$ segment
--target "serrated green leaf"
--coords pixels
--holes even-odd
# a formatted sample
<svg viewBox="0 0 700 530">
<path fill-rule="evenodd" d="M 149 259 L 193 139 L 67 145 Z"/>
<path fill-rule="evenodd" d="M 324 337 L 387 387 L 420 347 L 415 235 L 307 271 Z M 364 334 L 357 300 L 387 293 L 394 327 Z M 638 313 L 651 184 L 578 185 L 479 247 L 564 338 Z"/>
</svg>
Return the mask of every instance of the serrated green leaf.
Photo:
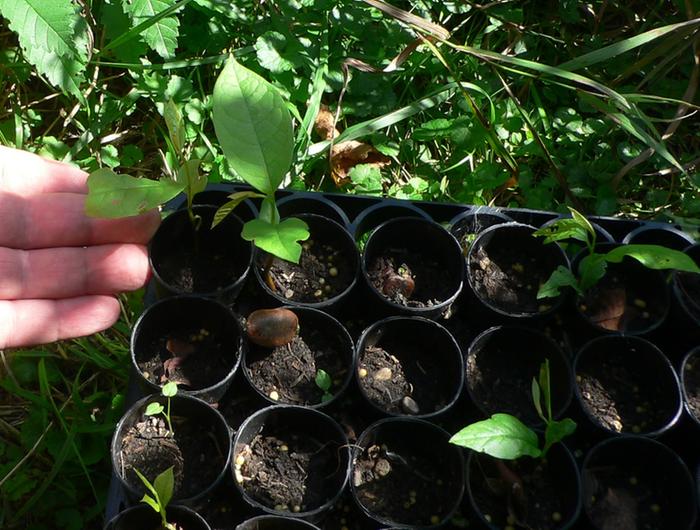
<svg viewBox="0 0 700 530">
<path fill-rule="evenodd" d="M 178 390 L 176 381 L 169 381 L 165 384 L 164 384 L 161 390 L 162 395 L 166 397 L 172 397 L 176 395 Z"/>
<path fill-rule="evenodd" d="M 256 246 L 278 257 L 298 264 L 301 253 L 301 246 L 298 242 L 309 238 L 308 226 L 302 220 L 295 218 L 286 218 L 276 225 L 259 219 L 254 219 L 245 223 L 242 233 L 243 239 L 254 242 Z"/>
<path fill-rule="evenodd" d="M 315 378 L 315 382 L 318 388 L 325 392 L 329 391 L 332 385 L 332 381 L 330 376 L 325 370 L 319 369 L 316 374 Z"/>
<path fill-rule="evenodd" d="M 228 196 L 231 200 L 227 202 L 218 209 L 214 215 L 211 228 L 213 228 L 225 219 L 240 203 L 249 198 L 263 198 L 266 196 L 259 193 L 250 191 L 243 191 L 232 194 Z"/>
<path fill-rule="evenodd" d="M 176 15 L 171 15 L 161 19 L 147 28 L 141 33 L 147 45 L 165 59 L 173 57 L 178 44 L 177 40 L 179 33 L 179 21 Z M 133 0 L 124 4 L 124 9 L 130 16 L 134 25 L 140 24 L 169 8 L 171 8 L 176 4 L 176 0 Z"/>
<path fill-rule="evenodd" d="M 508 414 L 498 413 L 492 415 L 490 419 L 477 422 L 469 425 L 450 438 L 450 443 L 471 449 L 475 451 L 485 453 L 496 458 L 510 460 L 519 458 L 523 456 L 539 457 L 541 454 L 536 433 L 526 426 L 518 419 Z"/>
<path fill-rule="evenodd" d="M 605 256 L 606 261 L 614 263 L 619 263 L 626 257 L 632 257 L 650 269 L 660 270 L 673 269 L 685 272 L 700 273 L 700 269 L 690 256 L 682 252 L 658 245 L 634 244 L 629 245 L 622 245 L 608 252 Z"/>
<path fill-rule="evenodd" d="M 216 82 L 213 93 L 213 120 L 217 137 L 230 166 L 242 178 L 258 190 L 269 195 L 279 186 L 291 165 L 293 150 L 293 140 L 292 119 L 285 103 L 278 91 L 263 78 L 239 64 L 234 58 L 230 56 Z"/>
<path fill-rule="evenodd" d="M 144 412 L 144 415 L 149 416 L 157 415 L 161 413 L 165 410 L 163 406 L 160 403 L 156 402 L 152 402 L 150 403 L 149 403 Z"/>
<path fill-rule="evenodd" d="M 571 287 L 578 291 L 579 289 L 578 281 L 569 268 L 560 265 L 550 276 L 548 280 L 540 287 L 537 294 L 537 298 L 540 299 L 559 296 L 561 287 Z"/>
<path fill-rule="evenodd" d="M 80 89 L 80 85 L 85 81 L 84 70 L 85 72 L 85 64 L 74 56 L 70 55 L 59 55 L 53 52 L 49 52 L 41 48 L 35 47 L 29 47 L 25 52 L 25 56 L 28 62 L 34 65 L 39 73 L 47 78 L 50 84 L 76 97 L 82 102 L 84 102 L 84 97 Z"/>
<path fill-rule="evenodd" d="M 153 486 L 158 495 L 158 499 L 163 510 L 169 503 L 172 497 L 174 488 L 174 479 L 173 466 L 171 466 L 157 476 L 154 481 Z"/>
<path fill-rule="evenodd" d="M 183 190 L 184 186 L 180 183 L 165 179 L 159 181 L 117 174 L 110 169 L 102 168 L 90 174 L 88 178 L 88 194 L 85 205 L 85 211 L 88 216 L 113 218 L 137 215 L 156 207 L 171 199 Z"/>
</svg>

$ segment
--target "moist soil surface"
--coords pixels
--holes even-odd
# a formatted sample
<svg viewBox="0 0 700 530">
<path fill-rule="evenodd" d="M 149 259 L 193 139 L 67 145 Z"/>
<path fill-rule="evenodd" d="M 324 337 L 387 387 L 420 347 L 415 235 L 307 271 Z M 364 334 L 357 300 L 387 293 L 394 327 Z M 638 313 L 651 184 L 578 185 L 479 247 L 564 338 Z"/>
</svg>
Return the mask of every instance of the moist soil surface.
<svg viewBox="0 0 700 530">
<path fill-rule="evenodd" d="M 312 510 L 321 506 L 334 492 L 328 490 L 327 480 L 336 470 L 338 461 L 335 455 L 337 448 L 330 444 L 322 445 L 308 435 L 302 436 L 289 434 L 279 437 L 271 435 L 267 436 L 259 434 L 237 454 L 235 461 L 237 478 L 242 480 L 242 486 L 249 495 L 270 508 L 297 513 Z"/>
<path fill-rule="evenodd" d="M 200 328 L 175 332 L 170 335 L 153 340 L 148 347 L 143 349 L 144 355 L 148 355 L 149 359 L 137 358 L 137 364 L 144 377 L 156 385 L 161 385 L 168 381 L 173 381 L 186 390 L 197 390 L 210 387 L 222 380 L 231 370 L 235 364 L 236 356 L 230 353 L 226 355 L 224 351 L 224 345 L 211 333 L 205 328 Z"/>
<path fill-rule="evenodd" d="M 617 433 L 642 433 L 654 431 L 660 428 L 673 417 L 675 410 L 673 400 L 669 398 L 672 390 L 660 384 L 655 374 L 645 370 L 641 363 L 635 363 L 633 367 L 612 356 L 598 362 L 591 362 L 585 367 L 580 366 L 576 374 L 576 379 L 585 409 L 605 427 Z"/>
<path fill-rule="evenodd" d="M 593 470 L 585 471 L 584 481 L 592 486 L 588 496 L 584 501 L 590 518 L 597 528 L 615 530 L 677 530 L 669 520 L 669 511 L 674 503 L 663 486 L 655 484 L 656 480 L 650 477 L 641 478 L 645 475 L 643 468 L 638 470 L 628 469 L 621 470 L 611 466 L 602 466 Z"/>
<path fill-rule="evenodd" d="M 200 292 L 216 292 L 234 283 L 238 278 L 235 272 L 237 270 L 236 257 L 230 253 L 204 252 L 198 252 L 184 247 L 179 249 L 175 249 L 162 260 L 158 267 L 159 274 L 166 282 L 185 293 Z"/>
<path fill-rule="evenodd" d="M 637 282 L 624 282 L 624 276 L 611 269 L 607 274 L 594 286 L 587 291 L 584 297 L 579 299 L 578 305 L 579 309 L 594 325 L 610 331 L 637 332 L 648 328 L 663 318 L 664 314 L 664 305 L 652 300 L 642 285 Z"/>
<path fill-rule="evenodd" d="M 499 528 L 525 528 L 535 530 L 552 530 L 560 527 L 571 514 L 571 507 L 575 505 L 577 499 L 565 499 L 566 492 L 572 487 L 563 482 L 566 478 L 561 469 L 553 468 L 544 460 L 537 458 L 522 458 L 518 460 L 498 461 L 490 457 L 476 456 L 472 460 L 470 472 L 472 494 L 476 505 L 484 516 Z M 515 485 L 518 480 L 522 485 L 522 489 Z M 570 480 L 575 482 L 575 477 L 571 473 Z"/>
<path fill-rule="evenodd" d="M 429 356 L 417 354 L 409 348 L 397 353 L 398 357 L 378 346 L 368 346 L 362 353 L 358 367 L 358 373 L 360 384 L 369 399 L 378 406 L 388 412 L 413 415 L 430 413 L 444 408 L 451 397 L 449 393 L 452 389 L 446 383 L 447 377 L 437 360 Z"/>
<path fill-rule="evenodd" d="M 430 458 L 409 453 L 400 447 L 390 447 L 383 444 L 369 446 L 355 461 L 351 479 L 356 489 L 358 499 L 365 507 L 381 517 L 399 523 L 420 527 L 438 524 L 445 518 L 453 507 L 455 496 L 453 478 L 445 462 L 438 451 Z"/>
<path fill-rule="evenodd" d="M 437 262 L 431 260 L 426 256 L 420 255 L 404 250 L 388 250 L 370 263 L 368 269 L 368 277 L 374 288 L 390 301 L 409 307 L 422 308 L 435 306 L 450 297 L 449 287 L 445 285 L 443 270 Z"/>
<path fill-rule="evenodd" d="M 700 421 L 700 355 L 695 355 L 686 362 L 684 373 L 683 384 L 685 389 L 688 407 L 696 419 Z"/>
<path fill-rule="evenodd" d="M 546 311 L 551 308 L 551 301 L 537 299 L 537 293 L 541 285 L 547 281 L 552 271 L 543 269 L 540 265 L 536 256 L 513 252 L 513 249 L 507 246 L 500 245 L 487 249 L 480 245 L 473 253 L 469 265 L 473 280 L 473 286 L 479 296 L 504 311 L 515 313 L 534 313 Z"/>
<path fill-rule="evenodd" d="M 329 342 L 326 336 L 315 330 L 304 333 L 304 337 L 296 336 L 289 344 L 271 349 L 256 347 L 248 355 L 248 366 L 251 382 L 263 393 L 268 396 L 275 392 L 280 403 L 300 405 L 314 405 L 322 402 L 325 393 L 316 385 L 316 377 L 318 370 L 323 370 L 331 377 L 332 385 L 328 392 L 331 396 L 340 389 L 349 369 L 340 355 L 337 345 Z"/>
<path fill-rule="evenodd" d="M 298 264 L 277 258 L 273 258 L 269 271 L 269 277 L 265 280 L 270 288 L 280 296 L 293 302 L 314 303 L 325 301 L 340 294 L 350 286 L 355 276 L 351 260 L 341 251 L 322 241 L 310 239 L 302 243 L 302 253 Z M 264 278 L 264 261 L 268 260 L 270 255 L 263 255 L 258 264 L 261 268 L 261 274 Z"/>
<path fill-rule="evenodd" d="M 175 434 L 168 430 L 165 420 L 161 417 L 151 416 L 137 423 L 126 432 L 122 441 L 120 457 L 122 472 L 127 482 L 140 492 L 145 494 L 145 487 L 134 471 L 137 468 L 152 484 L 158 474 L 173 466 L 175 482 L 174 498 L 188 498 L 200 492 L 213 483 L 224 465 L 224 448 L 218 448 L 214 435 L 203 429 L 202 425 L 173 416 L 171 418 Z"/>
</svg>

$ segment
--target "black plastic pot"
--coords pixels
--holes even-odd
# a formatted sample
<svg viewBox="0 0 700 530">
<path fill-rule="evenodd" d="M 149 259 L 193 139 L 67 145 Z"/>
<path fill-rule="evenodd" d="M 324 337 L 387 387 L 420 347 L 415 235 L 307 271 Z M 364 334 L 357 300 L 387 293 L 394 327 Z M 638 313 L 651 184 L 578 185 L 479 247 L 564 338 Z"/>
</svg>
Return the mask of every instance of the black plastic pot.
<svg viewBox="0 0 700 530">
<path fill-rule="evenodd" d="M 553 271 L 559 266 L 569 267 L 568 259 L 561 248 L 554 244 L 544 244 L 542 239 L 532 235 L 536 229 L 531 226 L 518 223 L 505 223 L 492 226 L 481 232 L 470 247 L 467 258 L 467 278 L 472 291 L 481 304 L 497 315 L 510 318 L 528 318 L 550 314 L 561 306 L 565 298 L 564 292 L 554 299 L 538 300 L 537 295 L 540 284 L 547 280 Z M 497 286 L 488 278 L 501 278 L 502 282 Z M 521 281 L 529 281 L 529 284 L 521 284 Z M 508 287 L 503 290 L 503 282 Z M 513 259 L 520 260 L 512 263 Z M 525 264 L 520 262 L 527 260 Z"/>
<path fill-rule="evenodd" d="M 430 320 L 419 317 L 389 317 L 373 324 L 365 330 L 357 344 L 355 378 L 363 398 L 375 409 L 384 415 L 430 418 L 448 411 L 460 396 L 464 380 L 464 364 L 460 349 L 452 335 L 442 326 Z M 379 359 L 379 364 L 370 360 Z"/>
<path fill-rule="evenodd" d="M 210 459 L 216 461 L 209 467 L 208 462 L 185 460 L 182 466 L 182 476 L 179 480 L 179 466 L 175 464 L 175 489 L 173 495 L 173 501 L 190 504 L 205 497 L 225 476 L 231 454 L 230 433 L 225 421 L 219 412 L 200 399 L 190 396 L 179 394 L 171 398 L 170 413 L 176 440 L 185 433 L 189 434 L 187 444 L 195 444 Z M 141 467 L 139 462 L 148 462 L 161 456 L 162 468 L 149 473 L 142 468 L 140 470 L 152 484 L 156 476 L 174 463 L 172 445 L 168 444 L 164 446 L 162 436 L 153 436 L 146 450 L 130 455 L 124 455 L 123 442 L 132 427 L 150 418 L 148 431 L 153 433 L 153 422 L 159 421 L 163 416 L 145 416 L 144 413 L 149 403 L 156 402 L 167 408 L 167 399 L 162 396 L 146 396 L 130 407 L 118 423 L 111 444 L 111 458 L 113 472 L 129 496 L 135 500 L 140 499 L 146 491 L 144 486 L 130 466 Z M 206 475 L 201 478 L 198 488 L 193 478 L 198 474 Z M 201 473 L 208 466 L 209 474 Z"/>
<path fill-rule="evenodd" d="M 314 245 L 330 246 L 346 264 L 349 269 L 345 274 L 347 281 L 342 291 L 328 298 L 323 293 L 323 285 L 318 284 L 318 290 L 307 296 L 300 297 L 298 293 L 293 293 L 282 292 L 278 289 L 273 291 L 263 277 L 263 272 L 270 259 L 270 255 L 256 248 L 254 253 L 255 275 L 259 285 L 267 295 L 280 304 L 293 304 L 333 312 L 346 300 L 348 295 L 356 284 L 359 273 L 359 256 L 353 240 L 349 233 L 339 224 L 331 219 L 316 214 L 304 214 L 295 216 L 306 222 L 309 227 L 310 239 L 314 241 Z M 314 273 L 309 279 L 313 282 L 319 282 Z M 278 262 L 279 258 L 274 258 L 273 263 Z M 320 298 L 314 295 L 320 292 Z M 308 246 L 308 241 L 301 244 Z"/>
<path fill-rule="evenodd" d="M 467 459 L 466 478 L 467 495 L 471 506 L 484 526 L 492 530 L 520 527 L 512 521 L 513 515 L 509 512 L 518 504 L 517 497 L 507 484 L 510 477 L 504 474 L 503 468 L 507 469 L 521 480 L 526 507 L 518 506 L 525 520 L 522 528 L 546 528 L 552 530 L 562 530 L 572 528 L 578 520 L 581 509 L 581 479 L 577 464 L 573 456 L 563 443 L 558 443 L 552 446 L 544 458 L 523 457 L 514 461 L 509 460 L 499 461 L 491 456 L 471 451 Z"/>
<path fill-rule="evenodd" d="M 277 207 L 281 218 L 296 216 L 303 214 L 315 214 L 331 219 L 347 229 L 349 228 L 350 222 L 345 212 L 333 202 L 318 194 L 299 195 L 291 195 L 278 200 Z"/>
<path fill-rule="evenodd" d="M 513 221 L 512 218 L 495 208 L 484 206 L 477 207 L 473 207 L 459 214 L 450 220 L 449 225 L 451 234 L 457 239 L 466 257 L 466 255 L 474 237 L 484 230 L 492 226 Z"/>
<path fill-rule="evenodd" d="M 674 271 L 672 279 L 672 288 L 674 301 L 673 308 L 674 322 L 679 321 L 677 324 L 678 331 L 690 336 L 691 340 L 700 337 L 700 299 L 697 298 L 697 292 L 699 291 L 700 281 L 697 274 Z M 696 263 L 700 264 L 700 244 L 695 244 L 685 249 L 685 253 L 691 257 Z"/>
<path fill-rule="evenodd" d="M 552 411 L 555 418 L 561 416 L 570 404 L 573 395 L 572 372 L 568 359 L 554 341 L 538 330 L 517 326 L 497 326 L 488 329 L 475 338 L 469 348 L 466 358 L 466 371 L 465 386 L 471 399 L 487 418 L 496 413 L 507 413 L 515 416 L 528 425 L 534 426 L 542 423 L 532 402 L 531 391 L 531 381 L 539 375 L 540 367 L 545 360 L 549 359 Z M 509 377 L 504 375 L 507 368 Z"/>
<path fill-rule="evenodd" d="M 319 402 L 304 406 L 315 408 L 326 407 L 337 401 L 344 393 L 352 380 L 355 354 L 353 341 L 345 327 L 336 319 L 328 314 L 316 309 L 297 306 L 287 306 L 296 314 L 299 321 L 299 335 L 311 350 L 316 363 L 316 369 L 324 369 L 335 380 L 329 392 L 333 398 L 321 402 L 321 396 L 319 391 Z M 258 387 L 253 380 L 250 365 L 272 354 L 272 349 L 250 343 L 243 358 L 245 377 L 258 394 L 271 404 L 284 404 L 297 405 L 301 404 L 285 401 L 277 385 L 287 382 L 291 388 L 301 385 L 309 385 L 316 391 L 316 380 L 304 381 L 298 379 L 299 372 L 285 374 L 295 379 L 285 382 L 284 375 L 276 372 L 277 366 L 268 372 L 271 380 L 275 380 L 278 384 L 264 388 Z M 334 373 L 329 367 L 337 364 L 342 365 L 342 371 Z M 304 364 L 304 359 L 298 359 L 298 369 Z M 269 396 L 274 391 L 279 399 L 274 399 Z M 336 364 L 333 358 L 339 359 Z"/>
<path fill-rule="evenodd" d="M 586 456 L 582 468 L 583 500 L 585 512 L 591 526 L 601 530 L 611 528 L 652 528 L 656 530 L 689 530 L 694 527 L 697 515 L 697 499 L 692 476 L 684 463 L 671 449 L 656 441 L 644 437 L 627 435 L 604 440 L 592 448 Z"/>
<path fill-rule="evenodd" d="M 666 318 L 670 307 L 670 299 L 662 271 L 649 269 L 633 258 L 627 256 L 621 263 L 608 263 L 605 276 L 582 297 L 576 297 L 575 309 L 591 334 L 606 333 L 632 335 L 646 335 L 660 327 Z M 617 321 L 610 319 L 596 321 L 589 313 L 600 301 L 610 298 L 610 293 L 621 288 L 624 292 L 624 311 Z M 619 246 L 618 244 L 602 243 L 596 246 L 596 252 L 605 253 Z M 587 255 L 587 251 L 581 251 L 572 262 L 572 270 L 577 271 L 581 260 Z M 615 278 L 618 283 L 610 284 L 611 278 Z M 616 326 L 620 329 L 612 329 Z"/>
<path fill-rule="evenodd" d="M 347 482 L 350 458 L 348 439 L 336 421 L 320 411 L 305 407 L 277 405 L 262 409 L 251 416 L 241 425 L 233 441 L 233 458 L 231 466 L 236 486 L 248 504 L 269 514 L 293 517 L 316 521 L 336 502 L 341 495 Z M 303 473 L 306 490 L 304 497 L 306 504 L 291 506 L 276 504 L 272 497 L 264 498 L 251 492 L 251 487 L 258 487 L 260 481 L 267 478 L 258 472 L 250 476 L 251 445 L 264 437 L 281 443 L 277 446 L 282 460 L 290 459 L 301 452 L 291 444 L 293 440 L 318 447 L 311 460 L 319 465 L 313 474 Z M 258 470 L 278 481 L 282 464 L 274 463 L 275 469 Z M 316 498 L 309 499 L 310 490 Z"/>
<path fill-rule="evenodd" d="M 242 329 L 238 321 L 228 308 L 215 300 L 197 296 L 184 295 L 163 299 L 153 304 L 141 315 L 134 326 L 131 337 L 131 361 L 139 379 L 139 383 L 146 393 L 159 393 L 162 385 L 169 379 L 159 380 L 159 370 L 164 372 L 163 363 L 180 355 L 184 357 L 181 366 L 184 375 L 193 382 L 197 376 L 211 383 L 185 385 L 180 381 L 179 391 L 211 402 L 217 402 L 230 386 L 239 365 L 243 349 Z M 146 376 L 139 365 L 150 360 L 156 361 L 157 367 Z M 186 354 L 194 347 L 198 348 L 194 353 Z M 176 346 L 169 345 L 173 339 Z"/>
<path fill-rule="evenodd" d="M 576 386 L 575 392 L 577 401 L 592 424 L 612 434 L 628 433 L 639 434 L 651 437 L 659 436 L 674 426 L 682 414 L 682 401 L 679 380 L 668 358 L 653 343 L 638 337 L 614 336 L 603 336 L 592 340 L 579 351 L 574 362 Z M 601 413 L 615 411 L 615 417 L 601 418 Z M 657 418 L 650 418 L 647 412 L 659 412 Z M 622 400 L 630 395 L 636 396 L 630 403 Z M 595 397 L 590 390 L 596 390 Z M 637 418 L 639 423 L 631 424 Z"/>
<path fill-rule="evenodd" d="M 248 520 L 236 526 L 236 530 L 309 530 L 314 529 L 318 530 L 318 527 L 308 522 L 301 519 L 268 515 L 263 515 Z"/>
<path fill-rule="evenodd" d="M 614 243 L 615 241 L 614 237 L 604 228 L 600 225 L 594 222 L 589 220 L 596 234 L 596 241 L 602 243 Z M 573 257 L 579 253 L 585 246 L 583 242 L 573 241 L 560 241 L 558 243 L 570 257 Z M 562 219 L 571 218 L 571 215 L 561 215 L 558 217 L 542 224 L 540 228 L 545 228 Z"/>
<path fill-rule="evenodd" d="M 459 295 L 463 284 L 463 259 L 459 245 L 452 235 L 440 225 L 434 222 L 414 217 L 403 217 L 386 221 L 374 230 L 367 241 L 362 256 L 361 267 L 365 282 L 373 296 L 382 306 L 386 315 L 400 313 L 431 318 L 436 318 L 444 313 Z M 405 304 L 390 298 L 386 293 L 392 291 L 390 277 L 377 272 L 377 265 L 382 258 L 390 258 L 396 271 L 390 276 L 394 277 L 403 268 L 408 268 L 411 272 L 415 286 Z M 372 281 L 376 275 L 382 283 L 381 291 Z"/>
<path fill-rule="evenodd" d="M 697 427 L 700 427 L 700 345 L 687 353 L 682 362 L 680 372 L 680 380 L 684 406 L 687 413 Z"/>
<path fill-rule="evenodd" d="M 622 242 L 624 244 L 651 244 L 658 245 L 680 251 L 695 243 L 695 240 L 688 234 L 672 226 L 665 226 L 658 224 L 650 225 L 641 226 L 629 232 Z"/>
<path fill-rule="evenodd" d="M 216 207 L 207 205 L 193 206 L 194 213 L 202 218 L 199 230 L 195 230 L 189 218 L 187 210 L 177 210 L 164 220 L 149 244 L 149 258 L 155 281 L 156 294 L 160 298 L 176 294 L 198 294 L 217 299 L 228 304 L 232 304 L 242 288 L 251 265 L 252 255 L 251 243 L 241 239 L 242 222 L 236 215 L 230 215 L 215 228 L 210 228 Z M 216 270 L 212 266 L 213 262 L 217 264 Z"/>
<path fill-rule="evenodd" d="M 450 436 L 446 431 L 426 421 L 414 418 L 387 418 L 373 423 L 359 437 L 353 449 L 351 473 L 351 493 L 364 513 L 385 527 L 416 528 L 436 528 L 446 524 L 460 505 L 464 490 L 464 461 L 461 449 L 448 443 Z"/>
<path fill-rule="evenodd" d="M 161 520 L 160 515 L 149 506 L 145 504 L 140 504 L 125 510 L 114 517 L 106 524 L 104 530 L 152 530 L 160 528 Z M 186 506 L 170 505 L 166 510 L 168 522 L 175 524 L 184 530 L 210 530 L 210 526 L 200 515 Z"/>
<path fill-rule="evenodd" d="M 407 202 L 392 200 L 386 200 L 377 203 L 362 210 L 354 220 L 350 230 L 354 238 L 362 246 L 370 232 L 380 225 L 389 220 L 401 217 L 412 217 L 430 220 L 430 216 L 421 209 Z"/>
</svg>

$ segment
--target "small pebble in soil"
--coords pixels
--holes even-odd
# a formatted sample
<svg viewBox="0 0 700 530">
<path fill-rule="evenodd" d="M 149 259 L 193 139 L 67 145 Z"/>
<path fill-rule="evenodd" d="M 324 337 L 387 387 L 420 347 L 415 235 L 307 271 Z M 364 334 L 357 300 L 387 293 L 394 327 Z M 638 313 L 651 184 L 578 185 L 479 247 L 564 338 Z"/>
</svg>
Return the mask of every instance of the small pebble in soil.
<svg viewBox="0 0 700 530">
<path fill-rule="evenodd" d="M 273 390 L 269 394 L 269 398 L 275 401 L 277 401 L 279 400 L 279 396 L 278 392 Z"/>
<path fill-rule="evenodd" d="M 409 396 L 406 396 L 402 399 L 401 404 L 402 408 L 407 414 L 411 414 L 416 415 L 420 413 L 420 409 L 416 401 Z"/>
<path fill-rule="evenodd" d="M 297 513 L 299 513 L 301 511 L 301 507 L 298 505 L 294 505 L 292 508 L 292 512 Z"/>
<path fill-rule="evenodd" d="M 239 454 L 236 458 L 235 463 L 236 467 L 242 467 L 245 463 L 245 457 L 241 454 Z"/>
<path fill-rule="evenodd" d="M 358 376 L 361 378 L 365 378 L 368 374 L 367 370 L 364 368 L 360 368 L 358 371 Z"/>
<path fill-rule="evenodd" d="M 289 448 L 288 447 L 288 446 L 283 444 L 279 446 L 279 450 L 283 452 L 287 452 Z"/>
<path fill-rule="evenodd" d="M 388 368 L 384 367 L 376 371 L 374 375 L 374 379 L 377 381 L 386 381 L 392 378 L 392 371 Z"/>
<path fill-rule="evenodd" d="M 328 274 L 332 277 L 337 277 L 339 272 L 337 268 L 335 267 L 331 267 L 328 272 Z"/>
<path fill-rule="evenodd" d="M 552 520 L 555 522 L 560 522 L 562 518 L 562 517 L 561 513 L 557 512 L 553 512 L 552 515 Z"/>
<path fill-rule="evenodd" d="M 378 459 L 374 467 L 374 471 L 380 476 L 383 477 L 387 475 L 391 472 L 391 466 L 389 462 L 385 459 Z"/>
<path fill-rule="evenodd" d="M 290 289 L 287 289 L 284 294 L 285 298 L 290 299 L 294 296 L 294 291 Z"/>
<path fill-rule="evenodd" d="M 647 306 L 646 302 L 643 300 L 639 298 L 635 298 L 633 301 L 634 305 L 639 308 L 642 309 L 646 308 Z"/>
</svg>

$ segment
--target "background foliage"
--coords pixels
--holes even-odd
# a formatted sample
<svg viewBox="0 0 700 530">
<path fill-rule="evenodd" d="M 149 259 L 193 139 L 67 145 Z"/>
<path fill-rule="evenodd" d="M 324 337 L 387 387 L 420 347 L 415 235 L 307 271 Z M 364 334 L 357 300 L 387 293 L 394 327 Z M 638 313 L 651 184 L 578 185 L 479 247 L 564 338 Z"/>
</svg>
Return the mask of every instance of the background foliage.
<svg viewBox="0 0 700 530">
<path fill-rule="evenodd" d="M 410 20 L 380 11 L 376 0 L 0 0 L 3 23 L 0 33 L 0 142 L 94 170 L 100 167 L 151 177 L 161 176 L 165 162 L 173 166 L 173 155 L 165 147 L 164 103 L 173 98 L 185 116 L 187 149 L 214 181 L 236 178 L 225 163 L 211 123 L 211 94 L 218 70 L 228 52 L 279 87 L 296 119 L 295 164 L 287 183 L 294 187 L 421 199 L 564 210 L 567 203 L 587 213 L 672 219 L 697 226 L 700 215 L 700 122 L 695 114 L 700 73 L 700 0 L 432 0 L 396 1 L 395 6 L 422 18 Z M 119 416 L 127 375 L 126 338 L 133 307 L 111 333 L 44 348 L 4 353 L 0 413 L 0 525 L 4 528 L 100 528 L 109 468 L 106 451 L 113 423 Z M 356 141 L 373 156 L 352 155 L 341 163 L 338 149 L 343 141 Z M 340 136 L 330 142 L 335 115 Z"/>
</svg>

